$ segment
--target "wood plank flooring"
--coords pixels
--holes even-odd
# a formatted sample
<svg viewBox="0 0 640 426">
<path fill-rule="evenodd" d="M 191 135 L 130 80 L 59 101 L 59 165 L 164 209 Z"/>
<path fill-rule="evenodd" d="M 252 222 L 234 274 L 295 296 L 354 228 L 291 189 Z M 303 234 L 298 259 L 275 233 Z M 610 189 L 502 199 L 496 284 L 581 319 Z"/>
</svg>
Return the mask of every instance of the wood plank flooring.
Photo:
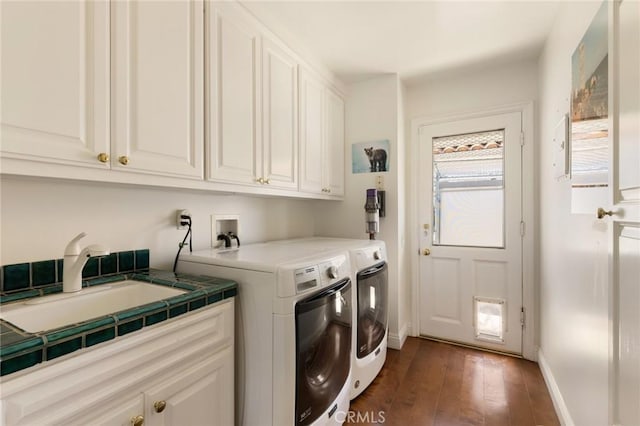
<svg viewBox="0 0 640 426">
<path fill-rule="evenodd" d="M 388 350 L 386 363 L 380 374 L 366 390 L 352 402 L 345 424 L 371 425 L 376 424 L 412 426 L 433 425 L 444 426 L 473 425 L 554 426 L 559 424 L 552 402 L 537 364 L 530 361 L 417 338 L 408 338 L 401 351 Z"/>
</svg>

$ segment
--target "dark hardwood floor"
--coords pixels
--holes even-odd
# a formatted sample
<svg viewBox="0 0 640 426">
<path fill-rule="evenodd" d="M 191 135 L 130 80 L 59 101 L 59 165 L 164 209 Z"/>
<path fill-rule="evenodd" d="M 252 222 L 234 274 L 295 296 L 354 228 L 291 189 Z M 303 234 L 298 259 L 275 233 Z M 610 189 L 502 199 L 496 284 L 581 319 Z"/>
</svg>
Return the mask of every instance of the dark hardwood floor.
<svg viewBox="0 0 640 426">
<path fill-rule="evenodd" d="M 547 426 L 560 425 L 538 365 L 530 361 L 417 338 L 408 338 L 401 351 L 388 350 L 386 363 L 380 374 L 366 390 L 352 402 L 346 424 L 425 425 L 511 425 L 515 426 L 542 425 Z"/>
</svg>

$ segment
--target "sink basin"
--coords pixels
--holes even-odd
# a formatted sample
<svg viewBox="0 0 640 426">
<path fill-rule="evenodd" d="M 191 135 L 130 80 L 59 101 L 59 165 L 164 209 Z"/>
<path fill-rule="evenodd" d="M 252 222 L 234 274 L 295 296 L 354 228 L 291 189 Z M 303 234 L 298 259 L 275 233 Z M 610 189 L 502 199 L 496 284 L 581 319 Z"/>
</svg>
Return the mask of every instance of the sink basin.
<svg viewBox="0 0 640 426">
<path fill-rule="evenodd" d="M 131 280 L 127 280 L 119 282 L 87 288 L 75 293 L 65 293 L 42 297 L 19 303 L 14 303 L 1 307 L 0 318 L 10 322 L 28 332 L 36 332 L 49 330 L 83 321 L 179 295 L 184 294 L 185 290 Z"/>
</svg>

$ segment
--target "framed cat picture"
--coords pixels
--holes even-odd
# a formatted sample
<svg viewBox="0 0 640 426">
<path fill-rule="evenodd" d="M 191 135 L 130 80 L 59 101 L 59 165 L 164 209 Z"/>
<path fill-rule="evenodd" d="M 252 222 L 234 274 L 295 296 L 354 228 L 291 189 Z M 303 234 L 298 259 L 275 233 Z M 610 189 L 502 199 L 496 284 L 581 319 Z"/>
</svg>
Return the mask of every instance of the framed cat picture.
<svg viewBox="0 0 640 426">
<path fill-rule="evenodd" d="M 378 141 L 356 143 L 352 144 L 352 173 L 377 173 L 389 171 L 389 166 L 390 144 L 389 140 L 382 140 Z"/>
</svg>

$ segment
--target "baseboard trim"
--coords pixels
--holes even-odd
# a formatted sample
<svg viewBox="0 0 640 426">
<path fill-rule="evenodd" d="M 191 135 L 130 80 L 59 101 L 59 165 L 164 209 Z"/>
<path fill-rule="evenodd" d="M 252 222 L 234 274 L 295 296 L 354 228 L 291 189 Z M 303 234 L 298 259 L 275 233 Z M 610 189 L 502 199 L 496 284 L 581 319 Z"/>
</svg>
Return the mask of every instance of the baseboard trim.
<svg viewBox="0 0 640 426">
<path fill-rule="evenodd" d="M 555 379 L 541 349 L 538 349 L 538 363 L 543 377 L 550 394 L 552 401 L 560 422 L 564 426 L 575 426 Z"/>
<path fill-rule="evenodd" d="M 390 332 L 388 336 L 388 347 L 397 350 L 401 350 L 401 349 L 405 342 L 407 337 L 407 331 L 409 326 L 406 322 L 400 330 L 398 334 Z"/>
</svg>

